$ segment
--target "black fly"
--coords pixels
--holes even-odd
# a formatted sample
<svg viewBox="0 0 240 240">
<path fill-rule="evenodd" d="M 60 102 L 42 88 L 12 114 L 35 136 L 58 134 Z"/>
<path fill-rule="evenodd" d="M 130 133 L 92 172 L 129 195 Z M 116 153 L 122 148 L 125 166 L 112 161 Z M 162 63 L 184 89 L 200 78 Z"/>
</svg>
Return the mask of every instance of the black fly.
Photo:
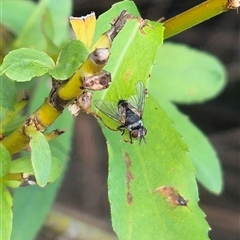
<svg viewBox="0 0 240 240">
<path fill-rule="evenodd" d="M 112 119 L 122 124 L 116 128 L 121 131 L 123 136 L 126 127 L 129 131 L 130 142 L 132 143 L 132 138 L 138 138 L 141 144 L 142 138 L 145 143 L 145 136 L 147 133 L 147 131 L 143 124 L 142 118 L 145 100 L 146 90 L 144 85 L 142 81 L 138 81 L 136 85 L 137 94 L 128 98 L 128 100 L 119 100 L 116 106 L 113 102 L 103 101 L 99 100 L 94 102 L 97 109 L 98 109 Z"/>
</svg>

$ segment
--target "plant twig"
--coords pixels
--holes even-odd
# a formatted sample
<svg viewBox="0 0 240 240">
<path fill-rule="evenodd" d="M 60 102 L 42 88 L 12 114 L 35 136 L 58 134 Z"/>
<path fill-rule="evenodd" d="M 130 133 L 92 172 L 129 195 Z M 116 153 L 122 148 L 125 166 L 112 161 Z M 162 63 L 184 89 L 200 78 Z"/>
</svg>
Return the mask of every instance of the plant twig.
<svg viewBox="0 0 240 240">
<path fill-rule="evenodd" d="M 164 22 L 165 27 L 164 38 L 164 40 L 194 26 L 215 16 L 230 9 L 237 9 L 239 6 L 239 0 L 208 0 L 204 2 L 178 15 Z"/>
<path fill-rule="evenodd" d="M 128 14 L 125 9 L 114 21 L 108 31 L 101 35 L 99 39 L 93 47 L 91 52 L 87 59 L 74 74 L 74 75 L 65 81 L 58 81 L 53 79 L 52 89 L 48 98 L 45 99 L 43 104 L 32 114 L 25 120 L 24 124 L 7 136 L 3 138 L 1 142 L 10 153 L 13 154 L 18 152 L 27 147 L 29 139 L 24 133 L 25 127 L 32 123 L 37 130 L 43 132 L 60 116 L 62 112 L 69 104 L 74 99 L 82 93 L 84 89 L 99 90 L 106 88 L 111 80 L 110 74 L 103 70 L 103 68 L 107 63 L 112 43 L 114 39 L 124 26 L 127 21 L 128 20 L 132 19 L 132 15 Z M 93 87 L 94 82 L 96 83 Z"/>
</svg>

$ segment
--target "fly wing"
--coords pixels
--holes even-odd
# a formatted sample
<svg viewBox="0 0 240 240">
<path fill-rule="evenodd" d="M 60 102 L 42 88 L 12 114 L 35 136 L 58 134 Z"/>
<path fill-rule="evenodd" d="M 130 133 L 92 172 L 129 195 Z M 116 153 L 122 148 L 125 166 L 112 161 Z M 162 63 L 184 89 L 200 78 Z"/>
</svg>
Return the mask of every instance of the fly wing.
<svg viewBox="0 0 240 240">
<path fill-rule="evenodd" d="M 131 110 L 141 117 L 142 116 L 145 102 L 145 97 L 146 93 L 144 83 L 142 81 L 138 81 L 136 85 L 136 95 L 129 97 L 128 101 L 130 106 L 129 107 Z"/>
<path fill-rule="evenodd" d="M 95 107 L 100 111 L 112 119 L 118 122 L 120 122 L 120 118 L 117 106 L 113 103 L 107 101 L 99 100 L 95 100 L 94 103 Z"/>
</svg>

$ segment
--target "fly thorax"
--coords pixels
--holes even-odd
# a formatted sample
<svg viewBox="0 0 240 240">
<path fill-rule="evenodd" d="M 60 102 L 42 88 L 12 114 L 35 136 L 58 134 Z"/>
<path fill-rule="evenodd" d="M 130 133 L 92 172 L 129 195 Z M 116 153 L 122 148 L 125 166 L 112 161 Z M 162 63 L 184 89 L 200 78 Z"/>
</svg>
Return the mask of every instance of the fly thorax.
<svg viewBox="0 0 240 240">
<path fill-rule="evenodd" d="M 126 115 L 126 119 L 125 124 L 126 126 L 131 125 L 136 123 L 140 120 L 141 120 L 140 116 L 133 112 L 132 110 L 128 109 L 127 108 Z"/>
</svg>

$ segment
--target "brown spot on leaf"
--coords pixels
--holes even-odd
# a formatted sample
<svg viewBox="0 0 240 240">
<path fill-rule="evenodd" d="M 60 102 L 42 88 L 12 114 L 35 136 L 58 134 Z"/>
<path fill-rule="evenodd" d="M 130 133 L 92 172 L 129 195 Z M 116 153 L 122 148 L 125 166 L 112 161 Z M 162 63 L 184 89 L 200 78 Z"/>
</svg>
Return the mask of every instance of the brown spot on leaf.
<svg viewBox="0 0 240 240">
<path fill-rule="evenodd" d="M 126 172 L 127 185 L 130 189 L 130 183 L 133 179 L 134 181 L 134 177 L 133 174 L 129 171 Z"/>
<path fill-rule="evenodd" d="M 130 77 L 132 73 L 132 72 L 133 71 L 129 70 L 125 72 L 127 73 L 124 74 L 124 80 L 128 80 Z"/>
<path fill-rule="evenodd" d="M 174 205 L 179 206 L 185 206 L 189 208 L 187 205 L 187 204 L 189 201 L 190 200 L 185 200 L 178 192 L 174 187 L 168 186 L 161 186 L 161 187 L 154 189 L 156 190 L 154 191 L 159 193 L 168 200 L 168 202 Z"/>
<path fill-rule="evenodd" d="M 132 162 L 131 164 L 131 160 L 128 153 L 126 151 L 125 154 L 124 158 L 125 157 L 126 166 L 129 171 L 129 167 L 130 169 Z"/>
<path fill-rule="evenodd" d="M 131 173 L 130 168 L 132 164 L 132 162 L 128 153 L 126 151 L 124 154 L 124 157 L 126 165 L 126 175 L 127 191 L 127 201 L 129 205 L 131 205 L 133 200 L 133 197 L 131 191 L 131 181 L 134 180 L 134 176 L 132 172 Z"/>
<path fill-rule="evenodd" d="M 127 194 L 127 201 L 129 205 L 131 205 L 133 200 L 132 195 L 130 191 L 128 191 Z"/>
</svg>

